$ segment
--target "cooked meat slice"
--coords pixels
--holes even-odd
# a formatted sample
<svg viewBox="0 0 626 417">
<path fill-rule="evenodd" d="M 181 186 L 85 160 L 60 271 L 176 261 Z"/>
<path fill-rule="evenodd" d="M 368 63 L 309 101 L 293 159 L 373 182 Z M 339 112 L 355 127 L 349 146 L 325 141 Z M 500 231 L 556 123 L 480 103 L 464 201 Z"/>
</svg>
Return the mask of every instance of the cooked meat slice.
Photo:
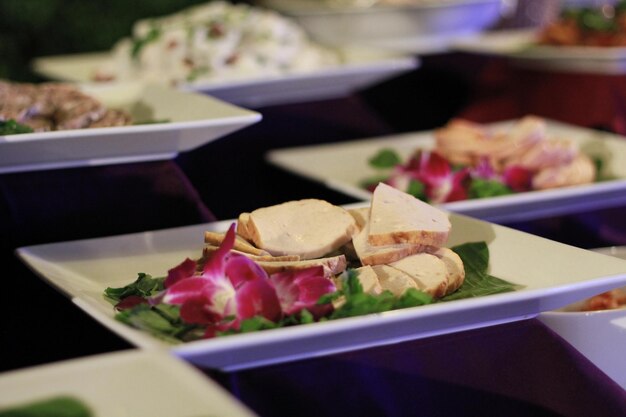
<svg viewBox="0 0 626 417">
<path fill-rule="evenodd" d="M 300 270 L 315 266 L 323 266 L 324 276 L 329 278 L 335 275 L 342 273 L 346 269 L 347 265 L 346 258 L 342 255 L 338 255 L 338 256 L 314 259 L 295 261 L 262 261 L 256 262 L 269 274 L 288 271 Z"/>
<path fill-rule="evenodd" d="M 409 288 L 413 288 L 419 290 L 417 283 L 408 274 L 403 271 L 388 265 L 376 265 L 371 267 L 376 274 L 383 290 L 387 290 L 397 297 L 402 296 Z"/>
<path fill-rule="evenodd" d="M 441 259 L 434 255 L 426 253 L 419 253 L 389 264 L 390 266 L 407 274 L 414 280 L 417 285 L 418 289 L 437 298 L 444 296 L 446 293 L 448 285 L 448 273 L 446 265 Z"/>
<path fill-rule="evenodd" d="M 234 248 L 236 250 L 251 254 L 260 256 L 265 255 L 269 255 L 268 252 L 257 248 L 252 245 L 240 235 L 236 235 L 235 239 Z M 219 246 L 222 242 L 225 236 L 225 233 L 213 232 L 209 231 L 205 231 L 204 238 L 205 243 L 210 244 L 214 246 Z"/>
<path fill-rule="evenodd" d="M 448 283 L 446 291 L 446 295 L 455 291 L 463 284 L 465 276 L 465 272 L 463 263 L 460 257 L 452 250 L 448 248 L 440 248 L 436 251 L 432 253 L 443 261 L 446 267 L 447 273 Z"/>
<path fill-rule="evenodd" d="M 108 109 L 103 116 L 99 119 L 94 121 L 86 127 L 92 128 L 105 127 L 122 126 L 126 126 L 132 124 L 132 120 L 129 114 L 123 111 L 114 109 Z"/>
<path fill-rule="evenodd" d="M 232 252 L 243 255 L 257 262 L 290 262 L 299 261 L 300 257 L 297 255 L 273 256 L 268 254 L 262 255 L 257 255 L 247 252 L 239 250 L 233 249 L 230 251 Z M 203 250 L 203 257 L 205 258 L 219 249 L 219 246 L 210 245 L 206 245 Z"/>
</svg>

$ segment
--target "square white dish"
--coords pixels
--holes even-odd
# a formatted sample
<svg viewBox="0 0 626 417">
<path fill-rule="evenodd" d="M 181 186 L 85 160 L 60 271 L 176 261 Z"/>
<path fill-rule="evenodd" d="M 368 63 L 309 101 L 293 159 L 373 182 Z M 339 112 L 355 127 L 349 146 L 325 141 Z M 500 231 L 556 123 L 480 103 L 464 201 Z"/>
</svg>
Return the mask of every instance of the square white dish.
<svg viewBox="0 0 626 417">
<path fill-rule="evenodd" d="M 82 90 L 99 100 L 108 107 L 128 110 L 136 121 L 153 120 L 166 120 L 165 122 L 125 126 L 53 131 L 0 136 L 0 174 L 25 171 L 170 159 L 182 152 L 191 150 L 261 120 L 261 114 L 204 95 L 183 92 L 155 85 L 117 84 L 113 85 L 81 85 Z"/>
<path fill-rule="evenodd" d="M 18 248 L 16 253 L 35 273 L 70 297 L 75 304 L 112 331 L 139 347 L 166 350 L 199 366 L 227 370 L 248 368 L 388 344 L 534 317 L 540 312 L 554 309 L 590 295 L 626 283 L 626 261 L 568 246 L 521 232 L 451 213 L 452 231 L 448 244 L 452 246 L 470 241 L 486 241 L 490 250 L 490 274 L 525 287 L 520 291 L 436 304 L 377 314 L 198 341 L 177 345 L 171 345 L 115 320 L 113 306 L 102 297 L 105 288 L 123 286 L 133 281 L 140 271 L 159 277 L 188 257 L 200 257 L 205 230 L 225 230 L 232 221 L 227 221 L 142 233 Z"/>
<path fill-rule="evenodd" d="M 471 53 L 484 54 L 509 58 L 517 66 L 533 69 L 565 72 L 617 75 L 626 74 L 626 47 L 563 46 L 538 45 L 534 43 L 538 32 L 533 29 L 517 29 L 488 32 L 473 35 L 453 41 L 450 46 L 454 50 Z"/>
<path fill-rule="evenodd" d="M 586 185 L 541 191 L 533 191 L 506 196 L 460 201 L 442 204 L 443 209 L 494 222 L 504 222 L 521 221 L 614 206 L 626 203 L 626 138 L 612 134 L 578 127 L 554 121 L 547 120 L 547 132 L 550 137 L 569 138 L 578 144 L 583 152 L 599 157 L 604 161 L 603 172 L 615 179 Z M 418 148 L 433 149 L 434 139 L 431 130 L 345 142 L 310 146 L 276 149 L 266 153 L 267 161 L 290 172 L 322 183 L 329 187 L 359 199 L 369 200 L 371 193 L 359 186 L 361 181 L 380 173 L 368 164 L 368 159 L 384 148 L 394 149 L 404 160 Z M 488 125 L 497 128 L 509 126 L 512 120 Z"/>
<path fill-rule="evenodd" d="M 0 374 L 0 410 L 62 396 L 74 398 L 84 404 L 92 413 L 93 417 L 136 417 L 140 416 L 163 417 L 219 416 L 248 417 L 255 415 L 238 402 L 223 388 L 186 363 L 162 352 L 130 350 L 70 360 L 8 372 Z"/>
<path fill-rule="evenodd" d="M 343 60 L 342 64 L 309 71 L 293 72 L 277 75 L 267 75 L 230 80 L 205 81 L 181 85 L 180 90 L 204 93 L 231 103 L 247 107 L 257 107 L 335 98 L 341 97 L 419 67 L 418 58 L 371 48 L 366 49 L 354 47 L 340 49 Z M 90 82 L 96 70 L 106 64 L 110 59 L 109 53 L 94 53 L 73 55 L 45 57 L 34 59 L 33 66 L 36 72 L 53 80 L 82 82 Z"/>
<path fill-rule="evenodd" d="M 478 32 L 497 22 L 500 17 L 503 5 L 501 0 L 424 0 L 402 5 L 390 5 L 373 1 L 365 2 L 353 2 L 306 0 L 262 0 L 261 4 L 274 9 L 295 20 L 318 42 L 334 45 L 366 44 L 407 53 L 424 53 L 443 52 L 454 39 Z"/>
</svg>

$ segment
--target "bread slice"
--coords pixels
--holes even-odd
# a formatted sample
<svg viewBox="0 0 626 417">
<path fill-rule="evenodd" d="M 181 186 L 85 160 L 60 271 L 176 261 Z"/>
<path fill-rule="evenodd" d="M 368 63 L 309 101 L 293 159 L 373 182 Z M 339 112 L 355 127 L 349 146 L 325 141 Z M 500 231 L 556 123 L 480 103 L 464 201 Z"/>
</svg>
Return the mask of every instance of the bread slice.
<svg viewBox="0 0 626 417">
<path fill-rule="evenodd" d="M 273 256 L 268 254 L 257 255 L 235 249 L 232 249 L 231 252 L 239 254 L 247 257 L 257 262 L 282 262 L 287 261 L 291 262 L 300 260 L 300 256 L 296 255 Z M 219 249 L 219 246 L 210 245 L 206 245 L 203 249 L 203 256 L 207 257 Z"/>
<path fill-rule="evenodd" d="M 440 248 L 436 251 L 432 253 L 443 261 L 446 267 L 447 272 L 448 284 L 445 293 L 445 295 L 449 294 L 455 291 L 463 284 L 465 276 L 465 272 L 463 263 L 460 257 L 452 250 L 448 248 Z"/>
<path fill-rule="evenodd" d="M 322 266 L 323 270 L 324 276 L 330 278 L 345 271 L 347 264 L 346 259 L 344 255 L 339 255 L 337 256 L 329 257 L 296 261 L 261 261 L 255 262 L 260 266 L 269 274 L 288 271 L 300 270 L 315 266 Z"/>
<path fill-rule="evenodd" d="M 394 296 L 399 297 L 403 295 L 408 289 L 412 288 L 419 290 L 417 283 L 411 277 L 411 276 L 403 271 L 388 265 L 376 265 L 371 267 L 377 276 L 382 289 L 390 291 Z"/>
<path fill-rule="evenodd" d="M 240 235 L 236 235 L 233 249 L 239 251 L 249 254 L 260 256 L 270 255 L 268 252 L 257 248 L 251 244 Z M 204 236 L 204 242 L 212 246 L 217 246 L 221 245 L 225 236 L 225 233 L 213 232 L 209 231 L 205 231 Z"/>
<path fill-rule="evenodd" d="M 387 264 L 417 253 L 437 249 L 432 247 L 419 244 L 409 243 L 399 243 L 379 246 L 371 245 L 368 240 L 369 232 L 369 207 L 363 209 L 349 210 L 350 214 L 357 220 L 360 230 L 353 238 L 352 243 L 355 252 L 362 265 L 374 265 Z"/>
<path fill-rule="evenodd" d="M 354 218 L 343 208 L 318 199 L 304 199 L 280 204 L 255 210 L 245 216 L 240 216 L 240 223 L 243 235 L 257 247 L 264 250 L 275 256 L 282 255 L 299 255 L 303 259 L 312 259 L 320 257 L 336 250 L 351 240 L 357 228 Z"/>
<path fill-rule="evenodd" d="M 448 273 L 446 265 L 441 259 L 434 255 L 426 253 L 419 253 L 389 264 L 389 266 L 401 271 L 410 276 L 416 284 L 419 290 L 437 298 L 441 297 L 445 295 L 448 287 Z"/>
<path fill-rule="evenodd" d="M 373 193 L 371 206 L 368 241 L 371 245 L 380 246 L 401 243 L 408 243 L 439 247 L 443 246 L 447 240 L 451 227 L 450 222 L 446 213 L 412 196 L 383 183 L 379 183 Z"/>
</svg>

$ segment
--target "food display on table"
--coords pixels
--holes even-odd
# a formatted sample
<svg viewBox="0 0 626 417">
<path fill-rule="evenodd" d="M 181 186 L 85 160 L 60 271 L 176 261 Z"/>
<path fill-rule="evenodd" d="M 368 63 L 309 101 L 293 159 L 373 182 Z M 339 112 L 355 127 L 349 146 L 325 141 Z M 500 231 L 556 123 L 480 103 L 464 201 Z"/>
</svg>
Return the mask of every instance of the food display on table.
<svg viewBox="0 0 626 417">
<path fill-rule="evenodd" d="M 340 64 L 341 59 L 337 52 L 312 42 L 302 28 L 292 20 L 268 9 L 242 4 L 234 4 L 224 1 L 215 1 L 191 7 L 164 17 L 143 19 L 135 23 L 130 37 L 120 40 L 112 49 L 110 62 L 97 70 L 93 76 L 96 81 L 117 81 L 138 80 L 176 84 L 200 82 L 215 80 L 232 80 L 310 70 Z"/>
<path fill-rule="evenodd" d="M 132 125 L 132 116 L 126 111 L 108 108 L 97 99 L 83 92 L 76 85 L 61 83 L 44 83 L 40 84 L 24 83 L 18 83 L 0 80 L 0 135 L 74 129 L 120 126 Z"/>
<path fill-rule="evenodd" d="M 621 47 L 626 46 L 626 1 L 620 0 L 613 5 L 605 4 L 600 7 L 569 7 L 564 9 L 557 20 L 548 24 L 540 30 L 537 39 L 537 45 L 568 46 Z"/>
<path fill-rule="evenodd" d="M 316 199 L 291 201 L 241 214 L 226 233 L 205 232 L 205 248 L 197 260 L 187 259 L 170 269 L 165 277 L 157 278 L 140 272 L 136 281 L 124 287 L 107 288 L 104 294 L 115 306 L 118 320 L 173 343 L 342 318 L 463 298 L 512 291 L 520 287 L 488 275 L 488 249 L 485 242 L 468 243 L 450 248 L 445 247 L 451 227 L 446 213 L 386 184 L 380 184 L 374 191 L 370 207 L 347 209 Z"/>
<path fill-rule="evenodd" d="M 591 183 L 596 180 L 597 170 L 595 162 L 578 148 L 576 144 L 566 138 L 548 137 L 545 120 L 535 116 L 525 116 L 507 130 L 498 130 L 465 120 L 456 119 L 434 132 L 435 144 L 433 149 L 419 149 L 406 161 L 402 161 L 393 149 L 384 148 L 370 158 L 370 165 L 381 170 L 381 174 L 375 178 L 362 180 L 364 188 L 372 189 L 378 181 L 382 181 L 426 201 L 437 204 L 476 198 L 490 197 L 534 190 L 544 190 Z"/>
</svg>

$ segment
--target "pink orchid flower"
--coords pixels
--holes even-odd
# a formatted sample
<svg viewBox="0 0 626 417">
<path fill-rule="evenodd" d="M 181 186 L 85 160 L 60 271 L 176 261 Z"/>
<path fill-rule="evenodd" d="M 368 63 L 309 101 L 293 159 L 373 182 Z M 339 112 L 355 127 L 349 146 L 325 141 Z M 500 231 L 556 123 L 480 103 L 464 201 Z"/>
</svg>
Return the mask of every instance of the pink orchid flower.
<svg viewBox="0 0 626 417">
<path fill-rule="evenodd" d="M 468 196 L 466 183 L 469 178 L 469 171 L 466 167 L 457 171 L 453 171 L 451 165 L 446 159 L 436 152 L 419 150 L 403 167 L 403 171 L 409 173 L 417 180 L 421 181 L 425 187 L 425 194 L 429 202 L 436 204 L 467 199 Z"/>
<path fill-rule="evenodd" d="M 260 316 L 274 322 L 280 320 L 284 314 L 294 314 L 306 308 L 316 317 L 320 317 L 332 310 L 332 305 L 317 305 L 317 300 L 323 295 L 335 290 L 332 281 L 324 277 L 322 268 L 308 268 L 302 271 L 281 273 L 270 276 L 256 263 L 245 256 L 230 252 L 234 245 L 235 229 L 233 224 L 229 229 L 219 249 L 207 260 L 201 273 L 197 274 L 197 262 L 188 259 L 169 271 L 164 284 L 166 291 L 152 301 L 181 305 L 180 314 L 182 321 L 207 326 L 205 336 L 212 337 L 219 331 L 238 329 L 242 320 Z"/>
</svg>

